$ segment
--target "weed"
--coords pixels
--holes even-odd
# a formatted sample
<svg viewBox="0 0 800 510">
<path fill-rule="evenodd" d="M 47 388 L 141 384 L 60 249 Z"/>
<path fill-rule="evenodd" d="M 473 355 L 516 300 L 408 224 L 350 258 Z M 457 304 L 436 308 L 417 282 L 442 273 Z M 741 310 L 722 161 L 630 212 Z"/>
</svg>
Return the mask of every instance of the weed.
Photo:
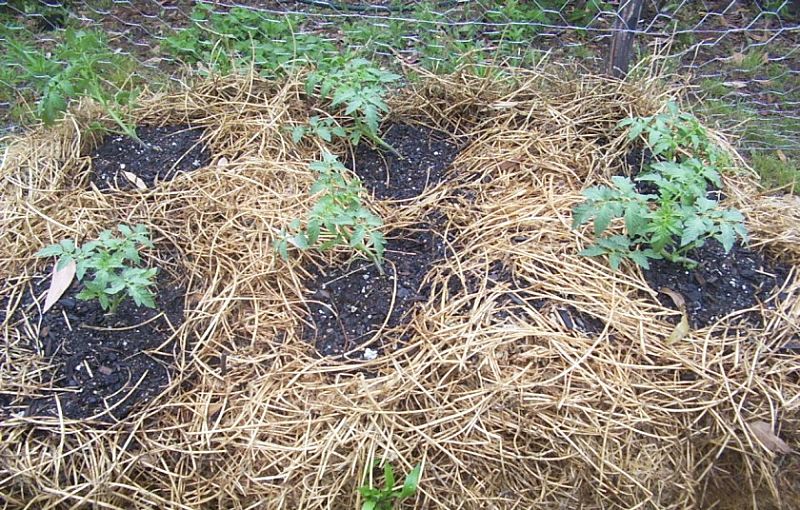
<svg viewBox="0 0 800 510">
<path fill-rule="evenodd" d="M 619 176 L 612 177 L 612 186 L 599 186 L 586 189 L 583 194 L 587 200 L 574 209 L 573 229 L 594 219 L 594 235 L 598 242 L 580 252 L 586 256 L 608 256 L 612 268 L 616 270 L 623 259 L 629 259 L 644 268 L 649 268 L 649 259 L 664 259 L 691 267 L 698 263 L 685 255 L 691 250 L 701 246 L 709 239 L 715 239 L 721 243 L 726 252 L 730 251 L 737 238 L 748 239 L 743 223 L 744 218 L 738 210 L 719 208 L 717 202 L 706 197 L 709 184 L 718 188 L 722 186 L 718 165 L 727 164 L 729 158 L 709 141 L 706 131 L 692 115 L 679 112 L 675 104 L 669 104 L 666 113 L 650 117 L 624 119 L 618 126 L 622 128 L 629 128 L 628 135 L 631 141 L 641 138 L 659 161 L 648 164 L 635 181 L 649 183 L 657 188 L 657 194 L 644 194 L 637 191 L 636 184 L 628 178 Z M 624 220 L 624 234 L 602 237 L 616 217 Z"/>
<path fill-rule="evenodd" d="M 336 246 L 348 246 L 363 254 L 380 266 L 383 260 L 385 239 L 380 229 L 383 225 L 382 220 L 363 205 L 360 196 L 364 190 L 358 177 L 347 178 L 347 169 L 331 153 L 323 153 L 323 160 L 311 163 L 310 168 L 318 173 L 318 178 L 311 188 L 310 193 L 318 196 L 305 224 L 300 219 L 294 219 L 289 226 L 289 232 L 283 231 L 273 246 L 284 259 L 288 259 L 289 244 L 301 250 L 314 248 L 324 252 Z"/>
<path fill-rule="evenodd" d="M 59 118 L 66 109 L 70 101 L 79 97 L 88 96 L 99 102 L 125 133 L 136 138 L 134 129 L 124 121 L 121 108 L 132 104 L 135 99 L 135 91 L 129 87 L 129 75 L 133 65 L 130 60 L 111 51 L 104 36 L 100 32 L 68 29 L 63 33 L 63 41 L 52 50 L 52 55 L 21 39 L 11 38 L 6 40 L 8 50 L 4 57 L 0 57 L 0 64 L 14 70 L 2 74 L 4 85 L 12 89 L 29 89 L 36 93 L 35 107 L 30 112 L 34 117 L 49 125 Z"/>
<path fill-rule="evenodd" d="M 419 480 L 421 473 L 421 465 L 418 465 L 407 475 L 401 488 L 395 488 L 395 479 L 393 467 L 388 462 L 383 466 L 384 474 L 384 484 L 382 489 L 366 486 L 359 487 L 360 494 L 364 497 L 364 502 L 360 510 L 393 510 L 395 502 L 399 502 L 415 494 L 418 488 Z"/>
<path fill-rule="evenodd" d="M 187 64 L 206 63 L 211 65 L 213 72 L 226 74 L 254 66 L 263 76 L 274 77 L 283 74 L 296 62 L 302 65 L 320 60 L 327 54 L 336 53 L 336 48 L 330 43 L 315 35 L 299 33 L 301 16 L 286 14 L 275 18 L 265 13 L 237 6 L 226 13 L 216 12 L 211 4 L 198 4 L 192 12 L 192 26 L 174 34 L 167 38 L 164 44 L 167 50 Z"/>
<path fill-rule="evenodd" d="M 76 278 L 84 283 L 84 289 L 76 296 L 82 300 L 97 299 L 104 311 L 114 313 L 121 302 L 127 297 L 132 298 L 137 306 L 155 308 L 154 295 L 150 287 L 156 284 L 153 280 L 158 270 L 154 268 L 149 269 L 138 267 L 142 262 L 139 252 L 139 246 L 153 248 L 145 225 L 139 225 L 134 228 L 121 224 L 117 227 L 123 238 L 114 237 L 110 230 L 102 231 L 96 240 L 90 241 L 79 247 L 70 239 L 63 240 L 59 243 L 44 248 L 36 254 L 40 257 L 58 256 L 57 269 L 63 269 L 69 262 L 76 262 Z M 85 279 L 88 272 L 92 272 L 92 280 Z"/>
</svg>

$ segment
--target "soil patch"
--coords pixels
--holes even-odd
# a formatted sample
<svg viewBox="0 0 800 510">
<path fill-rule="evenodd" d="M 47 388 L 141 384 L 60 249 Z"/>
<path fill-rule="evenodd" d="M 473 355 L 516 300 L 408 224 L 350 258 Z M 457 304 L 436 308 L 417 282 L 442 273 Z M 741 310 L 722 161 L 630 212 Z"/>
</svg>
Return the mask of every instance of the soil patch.
<svg viewBox="0 0 800 510">
<path fill-rule="evenodd" d="M 75 419 L 95 418 L 104 421 L 124 418 L 137 406 L 150 400 L 162 392 L 170 380 L 170 371 L 176 345 L 168 339 L 183 320 L 184 290 L 167 277 L 159 277 L 156 309 L 137 307 L 130 299 L 123 302 L 113 316 L 105 314 L 96 301 L 84 301 L 74 298 L 83 286 L 75 281 L 57 304 L 42 317 L 37 348 L 55 368 L 48 376 L 52 390 L 50 395 L 27 402 L 16 402 L 15 408 L 27 406 L 25 416 L 59 416 L 59 406 L 64 416 Z M 33 295 L 43 296 L 49 286 L 49 277 L 36 278 L 20 307 L 33 323 L 39 320 L 37 308 L 33 306 Z M 5 394 L 4 405 L 11 402 L 10 396 Z"/>
<path fill-rule="evenodd" d="M 455 158 L 459 150 L 457 146 L 446 140 L 446 135 L 429 128 L 399 124 L 392 124 L 383 134 L 383 139 L 400 153 L 400 157 L 390 151 L 379 151 L 365 143 L 360 144 L 355 152 L 355 158 L 348 163 L 348 167 L 358 175 L 366 189 L 380 199 L 394 199 L 399 200 L 417 197 L 428 187 L 442 182 L 446 169 Z"/>
<path fill-rule="evenodd" d="M 736 244 L 727 255 L 721 244 L 711 239 L 704 246 L 687 253 L 690 259 L 701 261 L 697 267 L 690 270 L 681 265 L 662 260 L 651 261 L 649 270 L 643 271 L 647 282 L 655 290 L 666 288 L 677 292 L 684 298 L 689 321 L 692 328 L 701 328 L 712 324 L 728 314 L 754 306 L 770 297 L 774 290 L 783 285 L 789 273 L 789 268 L 780 264 L 769 264 L 760 254 Z M 660 292 L 659 300 L 665 306 L 676 309 L 676 304 L 666 295 Z M 760 321 L 758 314 L 750 314 L 745 318 L 749 321 Z"/>
<path fill-rule="evenodd" d="M 200 141 L 204 131 L 186 126 L 168 126 L 164 127 L 139 127 L 136 132 L 144 145 L 125 135 L 108 135 L 103 144 L 91 155 L 93 168 L 92 181 L 99 189 L 134 189 L 143 185 L 149 188 L 160 182 L 171 180 L 180 172 L 187 172 L 201 168 L 210 162 L 210 154 Z"/>
<path fill-rule="evenodd" d="M 322 356 L 340 355 L 355 349 L 372 339 L 385 323 L 385 328 L 394 328 L 407 319 L 417 303 L 426 302 L 430 295 L 430 287 L 422 282 L 434 263 L 444 258 L 446 250 L 442 239 L 428 223 L 412 231 L 393 232 L 387 242 L 383 275 L 374 263 L 361 259 L 355 259 L 342 266 L 315 270 L 313 279 L 306 284 L 311 294 L 308 307 L 312 326 L 305 329 L 303 339 L 314 344 Z M 360 354 L 364 359 L 372 359 L 382 351 L 385 338 L 382 334 L 377 341 L 369 344 Z"/>
</svg>

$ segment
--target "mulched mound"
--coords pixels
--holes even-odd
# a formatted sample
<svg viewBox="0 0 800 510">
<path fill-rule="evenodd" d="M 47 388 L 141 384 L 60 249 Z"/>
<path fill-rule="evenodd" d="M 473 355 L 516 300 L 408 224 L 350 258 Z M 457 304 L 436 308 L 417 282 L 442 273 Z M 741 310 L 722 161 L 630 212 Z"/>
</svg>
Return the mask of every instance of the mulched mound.
<svg viewBox="0 0 800 510">
<path fill-rule="evenodd" d="M 151 225 L 158 244 L 179 251 L 172 274 L 183 275 L 190 299 L 175 337 L 182 350 L 168 391 L 112 424 L 21 415 L 20 399 L 52 393 L 50 360 L 31 347 L 41 335 L 37 324 L 3 323 L 4 356 L 0 358 L 0 391 L 17 396 L 15 413 L 0 420 L 4 502 L 11 508 L 109 507 L 169 507 L 177 501 L 199 507 L 361 508 L 361 486 L 383 486 L 379 467 L 390 461 L 399 478 L 420 464 L 419 493 L 403 504 L 420 508 L 656 508 L 667 510 L 714 507 L 798 507 L 800 459 L 784 452 L 800 441 L 800 385 L 796 352 L 788 348 L 800 309 L 800 282 L 791 277 L 761 305 L 745 311 L 762 316 L 750 327 L 736 329 L 737 317 L 676 335 L 675 316 L 632 263 L 612 272 L 606 260 L 578 255 L 592 239 L 591 227 L 572 230 L 572 212 L 586 186 L 606 183 L 621 172 L 630 143 L 615 127 L 624 117 L 652 115 L 677 91 L 665 90 L 658 76 L 627 83 L 542 66 L 530 71 L 423 77 L 391 101 L 392 118 L 406 125 L 431 125 L 466 141 L 438 186 L 426 167 L 446 161 L 423 162 L 409 189 L 400 179 L 388 182 L 412 199 L 364 201 L 382 216 L 390 243 L 384 277 L 343 247 L 321 253 L 297 252 L 284 261 L 272 245 L 294 218 L 306 217 L 316 176 L 308 163 L 319 160 L 323 149 L 343 154 L 347 147 L 293 142 L 285 126 L 306 124 L 314 111 L 304 100 L 302 75 L 277 84 L 252 75 L 220 77 L 171 94 L 142 98 L 135 114 L 143 125 L 186 122 L 203 129 L 219 163 L 149 189 L 101 193 L 69 187 L 87 169 L 73 122 L 9 143 L 0 187 L 5 212 L 0 238 L 0 275 L 11 282 L 0 293 L 19 297 L 31 274 L 42 274 L 45 263 L 32 255 L 57 238 L 76 237 L 119 223 Z M 740 171 L 724 176 L 726 203 L 742 211 L 759 254 L 797 266 L 800 261 L 800 206 L 793 197 L 765 197 L 740 161 Z M 109 357 L 93 360 L 100 343 L 76 354 L 71 376 L 80 385 L 86 363 L 94 374 L 116 369 Z M 380 198 L 387 167 L 377 167 L 367 189 Z M 388 308 L 382 304 L 403 292 L 410 299 Z M 347 323 L 343 328 L 334 315 L 313 319 L 335 307 Z"/>
<path fill-rule="evenodd" d="M 161 127 L 139 127 L 136 131 L 142 143 L 125 135 L 108 135 L 103 144 L 91 154 L 93 171 L 90 180 L 101 190 L 113 189 L 128 190 L 143 186 L 150 188 L 158 183 L 173 179 L 177 174 L 193 171 L 207 165 L 210 160 L 210 152 L 202 143 L 203 130 L 178 125 Z"/>
</svg>

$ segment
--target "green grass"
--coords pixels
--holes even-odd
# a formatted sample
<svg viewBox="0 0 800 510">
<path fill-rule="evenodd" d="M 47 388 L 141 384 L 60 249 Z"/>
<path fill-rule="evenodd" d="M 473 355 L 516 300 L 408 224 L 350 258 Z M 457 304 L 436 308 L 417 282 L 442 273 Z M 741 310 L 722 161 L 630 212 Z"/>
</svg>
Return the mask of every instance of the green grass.
<svg viewBox="0 0 800 510">
<path fill-rule="evenodd" d="M 767 189 L 775 189 L 780 188 L 784 191 L 790 193 L 800 194 L 800 169 L 797 158 L 791 159 L 781 152 L 765 152 L 753 151 L 751 154 L 751 164 L 761 177 L 761 183 Z"/>
</svg>

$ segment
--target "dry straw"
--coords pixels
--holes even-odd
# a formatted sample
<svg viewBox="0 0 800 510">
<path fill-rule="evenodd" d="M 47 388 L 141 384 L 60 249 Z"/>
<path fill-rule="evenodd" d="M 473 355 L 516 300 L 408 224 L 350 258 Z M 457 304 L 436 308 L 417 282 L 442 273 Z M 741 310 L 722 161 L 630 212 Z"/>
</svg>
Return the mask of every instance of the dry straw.
<svg viewBox="0 0 800 510">
<path fill-rule="evenodd" d="M 429 274 L 433 295 L 410 317 L 411 340 L 373 361 L 321 360 L 299 336 L 306 325 L 304 280 L 309 264 L 331 264 L 347 254 L 303 255 L 284 263 L 271 249 L 274 232 L 305 211 L 312 176 L 306 165 L 320 154 L 315 143 L 292 144 L 285 128 L 312 115 L 298 80 L 275 85 L 252 76 L 217 79 L 176 94 L 152 95 L 137 113 L 141 124 L 187 123 L 205 128 L 214 156 L 212 165 L 145 192 L 103 193 L 89 187 L 87 151 L 95 141 L 82 139 L 83 128 L 96 115 L 89 104 L 57 128 L 13 140 L 2 169 L 3 215 L 0 233 L 0 272 L 5 300 L 0 391 L 23 398 L 47 391 L 46 362 L 36 350 L 36 311 L 19 323 L 16 309 L 27 281 L 47 269 L 30 255 L 42 246 L 66 236 L 88 237 L 119 222 L 151 224 L 160 249 L 157 262 L 187 284 L 187 318 L 176 334 L 182 348 L 172 384 L 163 395 L 122 422 L 110 426 L 5 413 L 0 420 L 0 497 L 6 508 L 357 508 L 357 486 L 371 482 L 373 461 L 389 462 L 405 473 L 418 462 L 424 467 L 416 508 L 701 508 L 792 507 L 799 505 L 796 456 L 776 458 L 751 435 L 746 423 L 758 419 L 774 424 L 791 445 L 798 438 L 798 385 L 797 358 L 780 347 L 797 333 L 797 283 L 783 289 L 787 298 L 762 309 L 766 326 L 734 334 L 729 319 L 670 343 L 674 313 L 662 307 L 635 267 L 613 274 L 602 261 L 577 256 L 588 237 L 570 229 L 570 210 L 580 199 L 580 190 L 619 171 L 626 141 L 613 126 L 625 116 L 651 114 L 675 93 L 646 73 L 634 82 L 613 82 L 549 68 L 480 78 L 466 72 L 447 77 L 425 76 L 394 100 L 394 119 L 445 128 L 465 147 L 451 168 L 450 180 L 403 204 L 375 203 L 396 235 L 438 209 L 451 255 Z M 746 212 L 756 246 L 794 263 L 800 254 L 796 199 L 758 195 L 751 176 L 743 173 L 728 180 L 728 200 Z M 597 334 L 568 328 L 560 317 L 562 309 L 601 325 Z"/>
</svg>

